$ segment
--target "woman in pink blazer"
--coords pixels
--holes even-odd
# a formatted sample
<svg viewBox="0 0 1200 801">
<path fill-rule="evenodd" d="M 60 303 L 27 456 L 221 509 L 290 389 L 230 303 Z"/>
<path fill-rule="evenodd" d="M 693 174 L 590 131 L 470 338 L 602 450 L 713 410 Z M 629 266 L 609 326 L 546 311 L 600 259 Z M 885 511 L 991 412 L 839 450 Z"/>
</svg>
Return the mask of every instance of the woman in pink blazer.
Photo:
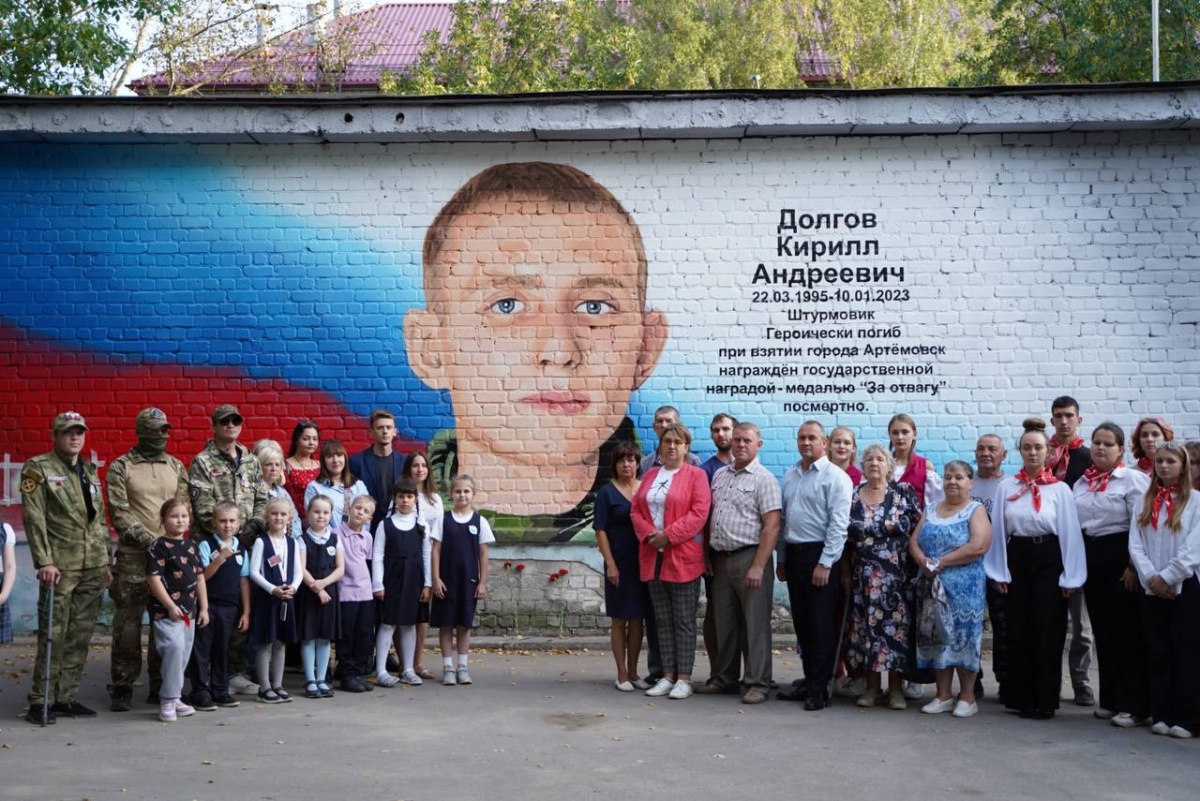
<svg viewBox="0 0 1200 801">
<path fill-rule="evenodd" d="M 692 438 L 688 428 L 677 422 L 664 431 L 659 446 L 659 458 L 662 464 L 644 475 L 632 505 L 631 517 L 640 545 L 640 571 L 642 580 L 648 583 L 661 655 L 664 678 L 645 692 L 647 696 L 657 697 L 667 695 L 672 699 L 685 699 L 692 694 L 691 673 L 694 665 L 697 637 L 696 622 L 700 580 L 704 568 L 703 531 L 712 504 L 707 474 L 686 462 Z"/>
</svg>

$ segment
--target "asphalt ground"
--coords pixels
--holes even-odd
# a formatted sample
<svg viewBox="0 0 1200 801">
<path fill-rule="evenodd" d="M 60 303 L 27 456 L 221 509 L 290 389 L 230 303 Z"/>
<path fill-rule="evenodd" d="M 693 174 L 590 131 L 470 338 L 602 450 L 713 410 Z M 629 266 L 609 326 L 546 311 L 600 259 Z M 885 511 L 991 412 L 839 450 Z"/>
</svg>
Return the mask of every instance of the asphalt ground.
<svg viewBox="0 0 1200 801">
<path fill-rule="evenodd" d="M 29 640 L 0 648 L 0 799 L 350 799 L 474 799 L 883 798 L 890 799 L 1195 799 L 1200 788 L 1200 742 L 1152 736 L 1146 728 L 1118 730 L 1065 699 L 1057 718 L 1044 722 L 1020 720 L 987 697 L 973 719 L 923 715 L 914 701 L 907 711 L 856 708 L 851 700 L 837 699 L 830 709 L 806 713 L 800 704 L 778 700 L 747 707 L 734 696 L 699 696 L 677 702 L 615 692 L 613 661 L 601 640 L 531 640 L 480 650 L 471 657 L 472 686 L 399 688 L 318 700 L 300 698 L 301 676 L 289 673 L 284 682 L 297 698 L 289 705 L 263 706 L 245 695 L 239 708 L 206 712 L 169 724 L 157 722 L 156 708 L 142 703 L 146 687 L 135 688 L 135 709 L 124 714 L 107 711 L 108 648 L 98 642 L 92 649 L 79 700 L 101 712 L 96 719 L 63 719 L 44 730 L 22 720 L 34 646 Z M 784 685 L 801 674 L 798 657 L 782 648 L 775 656 L 775 676 Z M 707 673 L 703 653 L 698 656 L 697 679 Z M 426 663 L 435 669 L 441 660 L 429 650 Z"/>
</svg>

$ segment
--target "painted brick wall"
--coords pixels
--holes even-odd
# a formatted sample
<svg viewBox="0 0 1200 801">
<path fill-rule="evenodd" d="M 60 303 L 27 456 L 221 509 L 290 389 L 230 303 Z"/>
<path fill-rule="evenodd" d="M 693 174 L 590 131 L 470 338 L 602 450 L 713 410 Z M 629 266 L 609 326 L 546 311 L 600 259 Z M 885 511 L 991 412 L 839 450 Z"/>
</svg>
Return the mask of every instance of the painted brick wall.
<svg viewBox="0 0 1200 801">
<path fill-rule="evenodd" d="M 1042 414 L 1063 391 L 1080 399 L 1086 427 L 1110 418 L 1130 430 L 1140 415 L 1164 414 L 1184 439 L 1200 436 L 1196 327 L 1200 320 L 1200 133 L 1123 133 L 524 144 L 277 146 L 15 145 L 0 152 L 0 360 L 10 396 L 0 427 L 0 451 L 14 464 L 46 448 L 53 413 L 74 407 L 94 423 L 90 446 L 105 463 L 132 444 L 132 418 L 143 405 L 160 405 L 176 424 L 174 451 L 187 458 L 203 446 L 212 405 L 232 400 L 248 414 L 245 438 L 286 437 L 296 419 L 314 416 L 329 435 L 365 446 L 365 417 L 378 405 L 397 411 L 407 449 L 441 439 L 462 451 L 463 464 L 440 461 L 443 478 L 463 469 L 481 475 L 480 498 L 500 510 L 509 543 L 590 541 L 589 483 L 603 483 L 593 452 L 633 429 L 647 443 L 654 407 L 672 402 L 697 434 L 696 451 L 708 456 L 707 422 L 720 409 L 764 426 L 764 462 L 780 476 L 794 458 L 793 429 L 807 417 L 854 426 L 862 444 L 886 440 L 885 421 L 898 410 L 912 413 L 921 427 L 918 449 L 937 463 L 970 453 L 977 435 L 994 430 L 1012 442 L 1025 415 Z M 442 337 L 420 349 L 438 368 L 413 362 L 414 341 L 432 330 L 422 278 L 421 240 L 435 215 L 465 181 L 491 165 L 518 161 L 569 164 L 612 192 L 640 230 L 648 266 L 645 305 L 662 316 L 618 323 L 603 339 L 586 320 L 555 331 L 557 317 L 539 316 L 530 330 L 550 344 L 518 350 L 461 298 L 450 301 Z M 619 274 L 629 226 L 593 216 L 580 225 L 592 255 L 576 247 L 562 260 L 547 257 L 562 220 L 552 209 L 529 207 L 526 221 L 466 237 L 453 251 L 470 265 L 583 265 L 590 257 Z M 463 374 L 491 450 L 473 463 L 443 373 L 451 366 Z M 538 410 L 515 408 L 502 395 L 510 381 L 543 393 Z M 560 463 L 563 441 L 589 442 L 583 472 Z M 855 215 L 855 228 L 815 228 L 819 214 Z M 856 254 L 812 257 L 817 241 Z M 15 501 L 15 471 L 7 469 L 3 503 Z M 538 295 L 539 312 L 576 310 Z M 577 406 L 607 410 L 582 427 Z M 852 314 L 871 319 L 815 321 L 820 314 Z M 866 346 L 907 349 L 905 353 L 868 354 Z M 570 359 L 598 369 L 582 379 Z M 541 384 L 555 359 L 565 371 Z M 629 291 L 619 280 L 590 289 Z M 592 548 L 571 551 L 596 563 Z M 594 204 L 570 210 L 595 215 Z"/>
</svg>

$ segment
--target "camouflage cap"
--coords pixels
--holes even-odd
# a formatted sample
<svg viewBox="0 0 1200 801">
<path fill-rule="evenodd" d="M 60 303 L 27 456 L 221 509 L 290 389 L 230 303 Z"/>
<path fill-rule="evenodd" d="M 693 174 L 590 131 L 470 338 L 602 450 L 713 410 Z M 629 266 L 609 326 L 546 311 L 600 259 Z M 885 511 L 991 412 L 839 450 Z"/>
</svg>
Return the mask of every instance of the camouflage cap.
<svg viewBox="0 0 1200 801">
<path fill-rule="evenodd" d="M 238 417 L 243 417 L 237 407 L 231 404 L 223 404 L 216 407 L 212 413 L 211 418 L 212 422 L 216 423 L 227 416 L 234 415 Z"/>
<path fill-rule="evenodd" d="M 170 429 L 171 425 L 168 420 L 164 412 L 157 408 L 148 408 L 142 410 L 137 416 L 135 424 L 138 435 L 156 432 L 165 429 Z"/>
<path fill-rule="evenodd" d="M 57 434 L 72 428 L 79 427 L 86 431 L 90 430 L 89 429 L 83 416 L 77 412 L 72 411 L 69 411 L 58 414 L 52 423 L 52 433 Z"/>
</svg>

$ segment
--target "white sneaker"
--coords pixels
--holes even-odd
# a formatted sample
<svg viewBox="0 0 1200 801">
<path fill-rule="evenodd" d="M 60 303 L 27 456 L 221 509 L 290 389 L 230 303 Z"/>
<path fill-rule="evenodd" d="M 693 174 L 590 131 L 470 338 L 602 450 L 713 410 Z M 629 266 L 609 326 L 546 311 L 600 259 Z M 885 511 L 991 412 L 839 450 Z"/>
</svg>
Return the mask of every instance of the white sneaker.
<svg viewBox="0 0 1200 801">
<path fill-rule="evenodd" d="M 163 722 L 172 722 L 176 721 L 177 717 L 174 699 L 170 699 L 161 701 L 158 715 L 158 719 Z"/>
<path fill-rule="evenodd" d="M 947 699 L 941 700 L 936 698 L 926 704 L 921 708 L 921 712 L 927 714 L 940 714 L 955 709 L 956 705 L 956 701 L 953 697 Z"/>
<path fill-rule="evenodd" d="M 924 698 L 925 692 L 925 685 L 913 682 L 907 682 L 904 691 L 904 695 L 907 700 L 920 700 Z"/>
<path fill-rule="evenodd" d="M 635 687 L 631 682 L 627 680 L 622 682 L 618 680 L 615 683 L 616 690 L 626 693 L 630 693 L 634 691 Z"/>
<path fill-rule="evenodd" d="M 458 667 L 456 677 L 458 685 L 470 685 L 474 683 L 468 672 L 467 668 L 463 667 Z"/>
<path fill-rule="evenodd" d="M 1190 739 L 1194 736 L 1191 731 L 1181 726 L 1175 725 L 1176 726 L 1171 726 L 1168 733 L 1171 737 L 1179 739 Z"/>
<path fill-rule="evenodd" d="M 229 690 L 230 694 L 234 694 L 257 695 L 260 689 L 259 685 L 251 681 L 242 674 L 238 674 L 229 679 Z"/>
<path fill-rule="evenodd" d="M 453 686 L 457 685 L 456 672 L 453 668 L 443 668 L 442 675 L 442 685 L 447 686 Z"/>
<path fill-rule="evenodd" d="M 680 700 L 690 697 L 693 693 L 692 682 L 684 680 L 678 680 L 668 694 L 669 699 Z"/>
<path fill-rule="evenodd" d="M 418 676 L 414 670 L 405 670 L 400 678 L 400 682 L 406 685 L 413 686 L 420 686 L 424 681 Z"/>
<path fill-rule="evenodd" d="M 651 697 L 661 697 L 669 694 L 674 687 L 675 682 L 664 677 L 657 682 L 653 687 L 645 691 L 645 695 Z"/>
<path fill-rule="evenodd" d="M 1101 707 L 1096 707 L 1093 712 L 1094 717 L 1101 720 L 1110 720 L 1115 716 L 1115 712 Z"/>
<path fill-rule="evenodd" d="M 1160 721 L 1153 724 L 1151 728 L 1151 733 L 1157 735 L 1169 735 L 1171 727 L 1167 723 Z"/>
<path fill-rule="evenodd" d="M 1121 728 L 1132 728 L 1138 726 L 1139 722 L 1131 713 L 1122 712 L 1114 715 L 1110 720 L 1111 725 Z"/>
<path fill-rule="evenodd" d="M 969 703 L 962 700 L 958 700 L 954 708 L 952 715 L 956 718 L 967 718 L 975 715 L 978 711 L 977 703 L 973 702 Z"/>
<path fill-rule="evenodd" d="M 176 699 L 174 702 L 174 708 L 177 717 L 185 717 L 194 715 L 196 711 L 195 708 L 185 703 L 180 699 Z"/>
</svg>

